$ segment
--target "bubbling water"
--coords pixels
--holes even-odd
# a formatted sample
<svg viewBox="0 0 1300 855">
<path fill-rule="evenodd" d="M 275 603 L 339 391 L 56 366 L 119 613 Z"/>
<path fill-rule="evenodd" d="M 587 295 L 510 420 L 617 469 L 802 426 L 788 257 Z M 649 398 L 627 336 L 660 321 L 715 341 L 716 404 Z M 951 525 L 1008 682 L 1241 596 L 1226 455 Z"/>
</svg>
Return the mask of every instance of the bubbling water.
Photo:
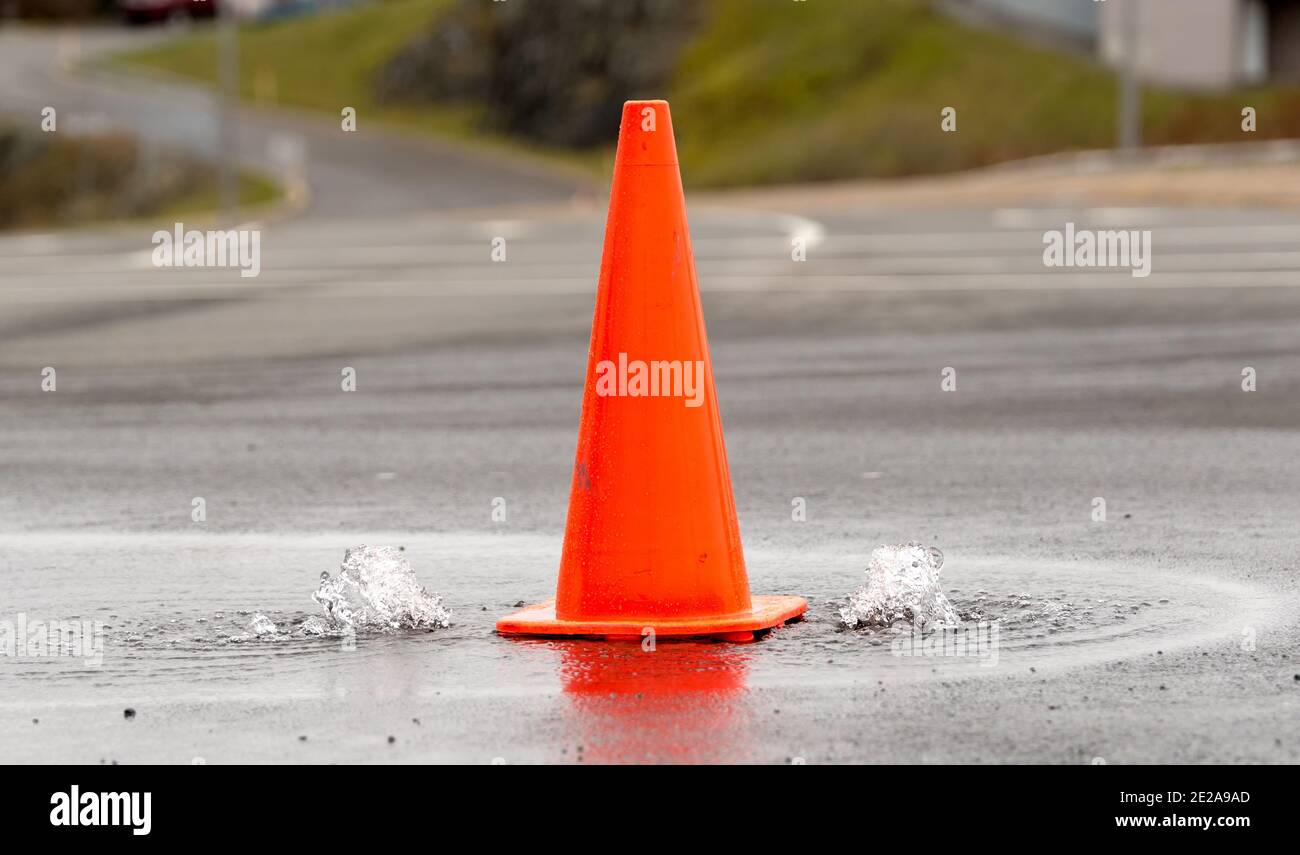
<svg viewBox="0 0 1300 855">
<path fill-rule="evenodd" d="M 255 637 L 270 636 L 276 635 L 279 631 L 277 626 L 270 618 L 263 614 L 257 612 L 249 625 L 248 630 L 250 635 Z"/>
<path fill-rule="evenodd" d="M 347 549 L 339 573 L 333 577 L 327 572 L 322 573 L 319 587 L 311 598 L 325 610 L 322 618 L 305 622 L 302 628 L 305 634 L 321 635 L 365 630 L 446 628 L 450 625 L 452 612 L 443 605 L 441 596 L 429 592 L 421 585 L 412 567 L 396 548 L 389 547 L 362 546 Z"/>
<path fill-rule="evenodd" d="M 911 541 L 900 545 L 885 545 L 873 550 L 866 573 L 866 583 L 849 597 L 840 614 L 843 623 L 850 628 L 871 627 L 889 627 L 897 621 L 904 621 L 923 628 L 954 627 L 960 625 L 960 619 L 941 587 L 938 579 L 944 556 L 939 549 Z"/>
</svg>

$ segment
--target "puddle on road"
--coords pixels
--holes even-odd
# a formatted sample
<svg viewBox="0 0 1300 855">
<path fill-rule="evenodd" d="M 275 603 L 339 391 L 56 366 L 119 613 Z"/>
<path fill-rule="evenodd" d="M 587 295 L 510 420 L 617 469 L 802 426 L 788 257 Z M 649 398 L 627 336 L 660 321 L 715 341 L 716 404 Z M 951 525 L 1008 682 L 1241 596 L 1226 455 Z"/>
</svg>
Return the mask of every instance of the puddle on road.
<svg viewBox="0 0 1300 855">
<path fill-rule="evenodd" d="M 941 550 L 914 541 L 899 545 L 885 545 L 874 549 L 869 559 L 866 584 L 846 597 L 842 605 L 828 607 L 827 614 L 835 608 L 841 629 L 849 629 L 873 645 L 889 644 L 892 653 L 908 656 L 928 645 L 932 654 L 948 638 L 955 641 L 965 636 L 1001 647 L 1003 631 L 1010 633 L 1009 641 L 1075 636 L 1074 643 L 1092 638 L 1090 631 L 1122 634 L 1125 629 L 1147 628 L 1145 614 L 1156 607 L 1172 605 L 1168 597 L 1115 596 L 1110 598 L 1068 597 L 1063 593 L 1041 596 L 1026 592 L 996 593 L 981 589 L 968 594 L 955 587 L 952 592 L 956 605 L 947 596 L 939 579 L 944 560 Z M 998 566 L 1003 573 L 1016 566 L 1010 562 Z M 1042 570 L 1035 572 L 1034 584 L 1042 582 Z"/>
<path fill-rule="evenodd" d="M 467 749 L 491 758 L 504 742 L 536 759 L 595 762 L 637 759 L 763 760 L 759 708 L 781 703 L 783 689 L 843 700 L 853 708 L 873 697 L 891 697 L 902 682 L 981 680 L 1154 655 L 1187 644 L 1236 646 L 1243 625 L 1263 629 L 1294 606 L 1264 589 L 1174 567 L 1078 560 L 1041 562 L 1002 556 L 916 555 L 917 570 L 942 571 L 942 592 L 963 627 L 999 626 L 997 661 L 981 655 L 931 655 L 906 645 L 908 626 L 845 628 L 846 593 L 862 581 L 865 552 L 756 548 L 746 554 L 754 592 L 802 594 L 811 601 L 807 617 L 752 645 L 661 641 L 652 653 L 638 643 L 500 638 L 492 632 L 496 617 L 553 591 L 560 550 L 559 537 L 468 533 L 419 535 L 388 532 L 359 534 L 226 535 L 0 535 L 0 577 L 10 581 L 11 610 L 36 616 L 103 621 L 104 660 L 96 670 L 69 656 L 0 660 L 0 708 L 47 723 L 86 706 L 121 716 L 120 706 L 201 721 L 252 715 L 301 751 L 296 735 L 324 708 L 341 727 L 362 730 L 386 714 L 409 723 L 412 717 L 445 715 Z M 351 573 L 319 578 L 348 542 L 362 540 L 405 545 L 401 555 L 352 552 L 352 564 L 383 568 L 375 578 Z M 344 608 L 358 631 L 317 634 L 313 627 L 342 619 Z M 444 757 L 447 744 L 428 741 L 411 756 Z M 149 741 L 150 733 L 137 726 L 116 738 Z M 12 729 L 11 754 L 23 737 Z"/>
<path fill-rule="evenodd" d="M 395 669 L 419 691 L 467 694 L 556 691 L 566 640 L 529 645 L 495 636 L 494 621 L 520 601 L 531 601 L 552 591 L 560 547 L 559 537 L 465 533 L 418 535 L 388 532 L 363 535 L 370 541 L 405 544 L 405 551 L 352 551 L 352 567 L 318 582 L 316 608 L 310 603 L 312 583 L 339 555 L 339 535 L 210 535 L 4 536 L 6 577 L 15 582 L 13 609 L 41 615 L 102 620 L 106 653 L 103 669 L 88 673 L 77 661 L 50 658 L 13 661 L 0 674 L 20 680 L 49 676 L 69 686 L 93 672 L 100 686 L 141 685 L 163 694 L 167 684 L 262 681 L 258 691 L 280 692 L 291 682 L 303 691 L 319 691 L 320 682 L 370 679 L 378 663 Z M 1283 607 L 1258 588 L 1189 573 L 1177 568 L 1080 561 L 1041 562 L 950 552 L 942 563 L 942 593 L 963 626 L 998 625 L 999 664 L 1064 667 L 1147 654 L 1187 643 L 1234 643 L 1243 626 L 1262 626 Z M 805 619 L 746 649 L 749 684 L 841 683 L 962 668 L 969 677 L 992 673 L 978 658 L 901 656 L 895 643 L 911 626 L 844 628 L 841 613 L 849 604 L 845 594 L 862 580 L 863 555 L 760 548 L 748 552 L 752 590 L 805 595 L 812 606 Z M 354 624 L 355 650 L 344 647 L 348 620 Z M 606 677 L 618 680 L 617 656 Z M 925 551 L 926 558 L 938 572 L 938 556 Z M 723 646 L 722 657 L 737 655 L 738 648 Z M 419 579 L 447 596 L 430 595 Z M 72 599 L 69 577 L 81 580 Z"/>
<path fill-rule="evenodd" d="M 806 681 L 820 685 L 907 678 L 919 679 L 990 676 L 1012 670 L 1063 668 L 1155 655 L 1189 645 L 1236 645 L 1245 626 L 1259 627 L 1277 621 L 1289 606 L 1263 589 L 1174 568 L 1087 561 L 1030 561 L 1010 558 L 951 556 L 944 562 L 944 592 L 961 623 L 955 628 L 932 629 L 919 633 L 906 619 L 891 626 L 845 627 L 843 612 L 853 607 L 843 592 L 815 600 L 804 623 L 786 627 L 770 656 L 791 669 L 793 656 L 819 666 L 809 670 Z M 831 556 L 804 555 L 806 564 L 844 560 Z"/>
<path fill-rule="evenodd" d="M 132 627 L 125 640 L 141 644 L 160 641 L 172 645 L 184 639 L 194 644 L 265 642 L 320 638 L 353 638 L 367 634 L 444 629 L 451 625 L 452 611 L 444 605 L 441 595 L 429 592 L 420 582 L 417 573 L 398 547 L 361 546 L 347 549 L 337 575 L 322 571 L 319 586 L 309 597 L 322 608 L 321 614 L 250 612 L 242 609 L 230 616 L 222 612 L 183 621 L 174 617 L 165 624 L 145 622 Z"/>
</svg>

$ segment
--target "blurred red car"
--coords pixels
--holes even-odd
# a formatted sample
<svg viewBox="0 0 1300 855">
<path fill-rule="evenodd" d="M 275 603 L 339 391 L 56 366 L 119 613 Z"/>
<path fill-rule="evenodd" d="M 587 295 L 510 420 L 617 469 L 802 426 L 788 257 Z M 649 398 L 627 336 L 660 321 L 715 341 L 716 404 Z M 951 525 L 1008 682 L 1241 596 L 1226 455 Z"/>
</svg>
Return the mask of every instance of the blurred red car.
<svg viewBox="0 0 1300 855">
<path fill-rule="evenodd" d="M 164 21 L 179 17 L 202 18 L 214 18 L 217 13 L 217 0 L 117 0 L 119 8 L 125 20 L 131 23 L 144 23 Z"/>
</svg>

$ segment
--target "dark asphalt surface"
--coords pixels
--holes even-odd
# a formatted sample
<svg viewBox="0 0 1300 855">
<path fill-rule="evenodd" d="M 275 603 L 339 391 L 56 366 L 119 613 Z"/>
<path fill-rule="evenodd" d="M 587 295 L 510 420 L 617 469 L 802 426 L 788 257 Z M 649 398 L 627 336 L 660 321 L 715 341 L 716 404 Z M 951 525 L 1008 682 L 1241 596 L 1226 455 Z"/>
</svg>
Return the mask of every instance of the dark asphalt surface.
<svg viewBox="0 0 1300 855">
<path fill-rule="evenodd" d="M 810 618 L 751 646 L 663 645 L 652 655 L 632 645 L 508 641 L 490 632 L 495 616 L 551 594 L 562 530 L 603 221 L 601 205 L 573 201 L 573 185 L 373 133 L 341 142 L 327 123 L 262 116 L 242 123 L 250 135 L 301 134 L 314 205 L 300 217 L 265 226 L 262 276 L 249 282 L 232 271 L 162 271 L 149 266 L 149 229 L 0 237 L 0 574 L 5 612 L 108 622 L 104 666 L 90 671 L 67 659 L 0 660 L 0 759 L 19 762 L 526 761 L 1295 762 L 1300 759 L 1300 621 L 1296 620 L 1300 453 L 1300 214 L 1279 211 L 1065 208 L 942 211 L 803 207 L 782 213 L 737 208 L 721 197 L 697 197 L 690 214 L 735 492 L 755 592 L 808 595 Z M 1006 623 L 999 663 L 892 656 L 880 639 L 836 629 L 834 602 L 859 584 L 872 546 L 914 538 L 943 548 L 954 604 Z M 450 631 L 361 639 L 355 652 L 325 641 L 221 642 L 257 611 L 285 621 L 310 613 L 316 579 L 356 543 L 402 544 L 427 587 L 442 593 L 457 614 Z M 5 107 L 53 96 L 87 98 L 114 116 L 154 115 L 156 90 L 65 79 L 37 60 L 49 51 L 10 31 L 1 36 Z M 1094 227 L 1152 228 L 1156 256 L 1151 278 L 1044 270 L 1041 233 L 1069 221 Z M 808 261 L 789 260 L 791 235 L 809 238 Z M 58 367 L 58 392 L 40 392 L 41 367 Z M 1257 369 L 1258 392 L 1240 391 L 1242 367 Z M 207 499 L 207 522 L 190 522 L 192 497 Z M 494 236 L 507 238 L 507 262 L 489 260 Z M 339 391 L 342 368 L 356 368 L 357 392 Z M 807 499 L 807 522 L 790 520 L 792 498 Z M 506 498 L 507 521 L 491 522 L 492 498 Z M 957 391 L 940 391 L 943 368 L 956 368 Z M 1107 521 L 1092 521 L 1093 498 L 1107 499 Z"/>
</svg>

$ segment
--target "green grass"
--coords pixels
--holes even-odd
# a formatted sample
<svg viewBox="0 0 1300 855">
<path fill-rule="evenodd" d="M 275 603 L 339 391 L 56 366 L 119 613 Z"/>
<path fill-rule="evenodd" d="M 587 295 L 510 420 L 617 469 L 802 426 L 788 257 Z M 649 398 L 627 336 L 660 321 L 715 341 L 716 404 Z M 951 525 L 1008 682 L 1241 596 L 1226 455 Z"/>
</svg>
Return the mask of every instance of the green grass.
<svg viewBox="0 0 1300 855">
<path fill-rule="evenodd" d="M 219 192 L 215 180 L 205 179 L 195 188 L 163 201 L 159 206 L 124 216 L 112 199 L 97 198 L 62 209 L 44 207 L 23 211 L 20 216 L 0 220 L 0 231 L 16 230 L 53 229 L 108 223 L 122 224 L 139 223 L 157 224 L 168 223 L 187 217 L 205 218 L 217 212 L 219 205 Z M 282 187 L 263 176 L 245 173 L 240 175 L 238 203 L 241 208 L 256 208 L 282 199 Z M 0 197 L 6 196 L 7 190 L 0 189 Z"/>
<path fill-rule="evenodd" d="M 408 107 L 378 104 L 371 84 L 382 65 L 402 47 L 428 30 L 439 13 L 452 5 L 453 0 L 384 0 L 286 21 L 241 25 L 239 37 L 239 76 L 241 97 L 264 106 L 277 104 L 319 110 L 340 119 L 343 107 L 356 108 L 358 129 L 371 122 L 547 157 L 596 173 L 604 158 L 601 152 L 560 151 L 482 131 L 478 109 L 462 105 L 423 105 Z M 110 58 L 107 67 L 125 71 L 137 66 L 193 78 L 212 85 L 217 81 L 217 46 L 215 28 L 208 26 L 148 49 Z"/>
<path fill-rule="evenodd" d="M 682 57 L 674 86 L 673 107 L 684 171 L 698 184 L 740 184 L 942 172 L 1065 150 L 1109 147 L 1115 139 L 1116 85 L 1112 73 L 1098 63 L 1025 44 L 1007 35 L 963 27 L 915 0 L 814 0 L 804 3 L 755 3 L 744 0 L 716 0 L 711 21 Z M 1300 92 L 1296 88 L 1202 95 L 1147 88 L 1144 100 L 1144 140 L 1149 143 L 1213 142 L 1300 135 Z M 1248 104 L 1260 112 L 1260 131 L 1252 136 L 1240 132 L 1241 108 Z M 957 132 L 942 133 L 939 112 L 948 105 L 957 109 Z"/>
<path fill-rule="evenodd" d="M 219 189 L 215 181 L 206 181 L 193 191 L 170 201 L 151 214 L 151 218 L 169 219 L 186 215 L 215 212 L 219 205 Z M 255 208 L 281 200 L 282 190 L 279 184 L 259 174 L 245 172 L 239 175 L 238 203 L 239 208 Z"/>
<path fill-rule="evenodd" d="M 240 93 L 248 99 L 281 102 L 338 113 L 345 105 L 370 112 L 374 105 L 369 82 L 385 61 L 411 39 L 422 32 L 438 11 L 450 5 L 449 0 L 395 0 L 270 23 L 253 23 L 241 26 L 239 38 Z M 207 25 L 177 39 L 125 56 L 123 60 L 211 82 L 216 80 L 217 46 L 214 27 Z"/>
<path fill-rule="evenodd" d="M 114 133 L 85 137 L 64 137 L 0 125 L 0 229 L 44 229 L 109 221 L 126 222 L 170 221 L 182 215 L 207 214 L 218 208 L 217 176 L 212 169 L 181 155 L 167 155 L 145 162 L 134 138 Z M 281 187 L 261 175 L 247 173 L 239 175 L 239 205 L 252 208 L 280 199 Z"/>
<path fill-rule="evenodd" d="M 894 0 L 759 4 L 720 0 L 708 27 L 683 56 L 675 86 L 674 113 L 680 115 L 682 160 L 694 180 L 708 184 L 756 183 L 947 171 L 1042 152 L 1108 144 L 1113 137 L 1114 88 L 1103 70 L 1058 54 L 1032 49 L 998 34 L 963 28 L 914 1 Z M 939 111 L 950 106 L 957 110 L 957 132 L 942 132 Z"/>
<path fill-rule="evenodd" d="M 1116 85 L 1109 70 L 1092 61 L 1030 46 L 1003 34 L 967 28 L 935 12 L 921 0 L 714 0 L 701 28 L 684 49 L 669 89 L 684 175 L 690 184 L 718 186 L 943 172 L 1056 151 L 1109 146 L 1114 139 Z M 477 109 L 444 107 L 394 108 L 375 104 L 371 80 L 387 58 L 424 31 L 453 0 L 390 0 L 342 11 L 242 29 L 240 40 L 241 87 L 245 97 L 322 110 L 337 116 L 343 106 L 357 107 L 359 123 L 372 121 L 494 144 L 516 144 L 598 172 L 608 164 L 608 151 L 560 152 L 481 133 Z M 1144 100 L 1144 140 L 1149 143 L 1203 142 L 1300 136 L 1300 89 L 1285 88 L 1203 95 L 1148 88 Z M 214 34 L 206 30 L 117 60 L 213 81 L 216 67 Z M 1251 136 L 1240 132 L 1240 110 L 1248 104 L 1259 110 L 1260 130 Z M 940 131 L 940 110 L 948 105 L 957 109 L 957 133 Z"/>
</svg>

